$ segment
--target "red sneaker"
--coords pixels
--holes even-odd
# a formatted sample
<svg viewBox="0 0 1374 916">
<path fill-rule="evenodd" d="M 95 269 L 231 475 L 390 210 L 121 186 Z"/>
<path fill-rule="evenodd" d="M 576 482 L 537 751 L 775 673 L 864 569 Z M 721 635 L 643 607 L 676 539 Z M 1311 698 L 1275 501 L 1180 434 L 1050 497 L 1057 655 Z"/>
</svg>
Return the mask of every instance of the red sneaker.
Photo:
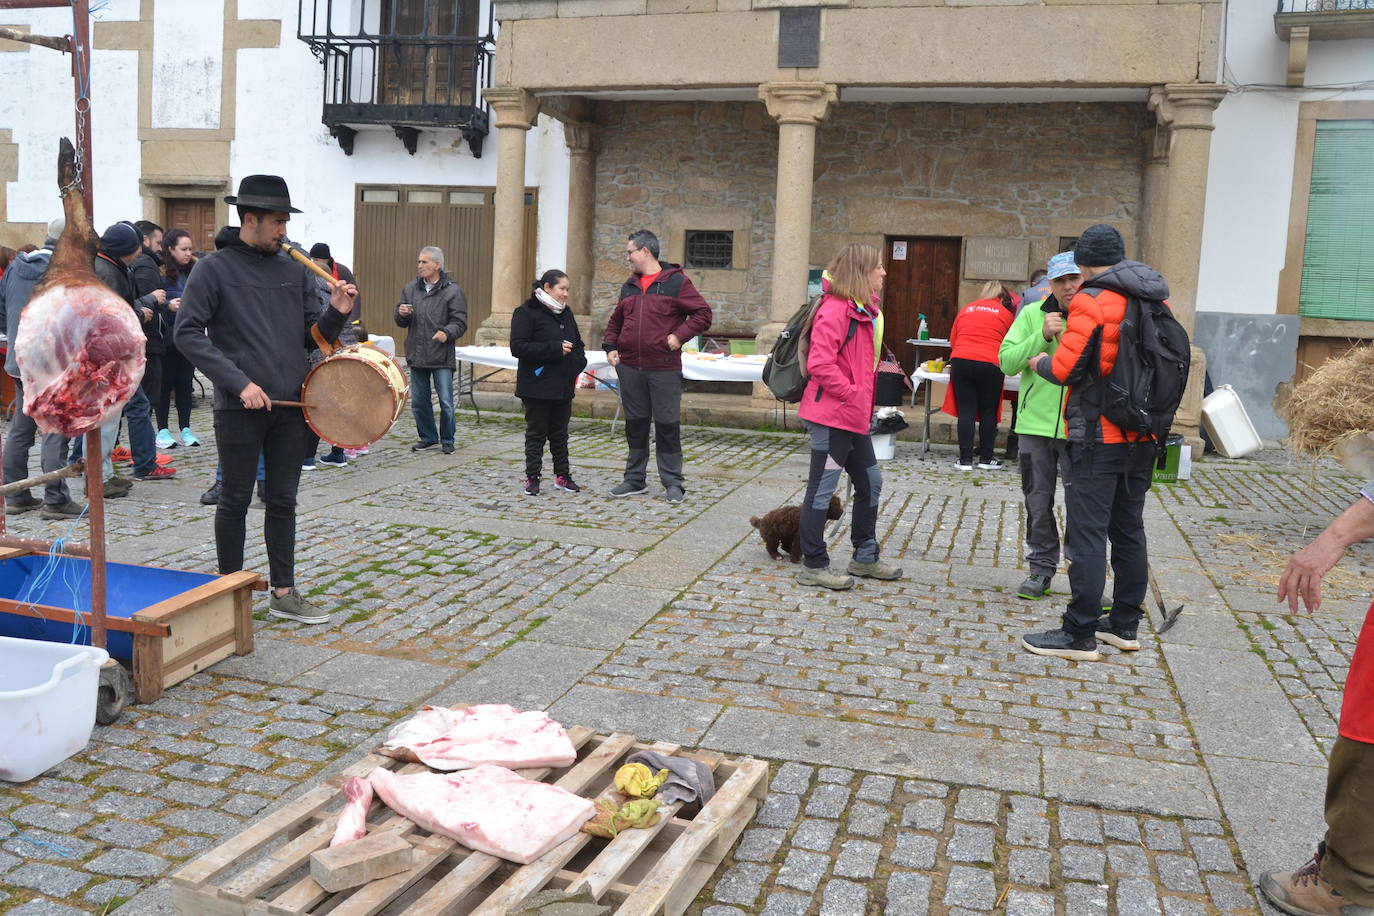
<svg viewBox="0 0 1374 916">
<path fill-rule="evenodd" d="M 162 454 L 158 454 L 155 459 L 157 466 L 168 466 L 173 459 L 170 455 Z"/>
<path fill-rule="evenodd" d="M 177 471 L 173 468 L 164 466 L 158 466 L 146 474 L 142 475 L 135 474 L 134 479 L 138 481 L 146 481 L 170 479 L 176 476 Z"/>
<path fill-rule="evenodd" d="M 132 460 L 132 454 L 128 448 L 121 446 L 112 450 L 111 457 L 112 461 L 119 462 L 126 462 Z"/>
</svg>

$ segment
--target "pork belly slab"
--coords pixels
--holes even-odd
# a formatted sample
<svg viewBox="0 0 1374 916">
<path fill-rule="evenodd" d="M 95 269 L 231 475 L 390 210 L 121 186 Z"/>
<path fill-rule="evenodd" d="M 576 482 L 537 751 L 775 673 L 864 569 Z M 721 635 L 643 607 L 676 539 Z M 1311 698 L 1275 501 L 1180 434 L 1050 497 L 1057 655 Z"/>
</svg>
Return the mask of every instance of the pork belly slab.
<svg viewBox="0 0 1374 916">
<path fill-rule="evenodd" d="M 394 751 L 405 750 L 415 759 L 435 769 L 449 771 L 492 765 L 514 769 L 537 767 L 560 767 L 572 764 L 576 758 L 576 751 L 564 727 L 541 711 L 522 711 L 505 704 L 483 704 L 455 709 L 426 707 L 391 730 L 384 746 Z"/>
<path fill-rule="evenodd" d="M 386 805 L 428 831 L 452 838 L 468 848 L 527 865 L 576 833 L 594 813 L 593 803 L 556 786 L 523 778 L 502 766 L 482 765 L 457 773 L 424 773 L 401 776 L 379 766 L 367 778 Z"/>
</svg>

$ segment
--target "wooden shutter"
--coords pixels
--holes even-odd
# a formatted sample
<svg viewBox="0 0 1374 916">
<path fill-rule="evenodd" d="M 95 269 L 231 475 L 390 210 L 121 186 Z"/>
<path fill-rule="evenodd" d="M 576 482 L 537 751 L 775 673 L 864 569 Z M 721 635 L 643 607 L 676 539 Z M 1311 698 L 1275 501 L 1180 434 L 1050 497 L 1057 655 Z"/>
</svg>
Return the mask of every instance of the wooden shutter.
<svg viewBox="0 0 1374 916">
<path fill-rule="evenodd" d="M 1322 318 L 1374 320 L 1374 120 L 1318 121 L 1316 131 L 1299 303 L 1299 315 Z"/>
</svg>

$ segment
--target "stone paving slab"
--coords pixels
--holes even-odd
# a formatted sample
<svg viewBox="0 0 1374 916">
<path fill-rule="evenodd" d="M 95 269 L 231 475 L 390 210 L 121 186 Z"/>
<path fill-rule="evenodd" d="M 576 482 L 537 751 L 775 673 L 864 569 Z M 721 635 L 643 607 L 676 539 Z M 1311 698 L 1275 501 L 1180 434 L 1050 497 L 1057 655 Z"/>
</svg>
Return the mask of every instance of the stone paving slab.
<svg viewBox="0 0 1374 916">
<path fill-rule="evenodd" d="M 453 705 L 477 703 L 506 703 L 522 708 L 546 708 L 574 686 L 605 657 L 605 651 L 562 645 L 553 645 L 529 639 L 515 643 L 431 697 L 430 702 L 437 705 Z"/>
<path fill-rule="evenodd" d="M 441 686 L 454 679 L 454 671 L 449 667 L 357 653 L 348 653 L 336 656 L 290 680 L 291 684 L 307 688 L 353 692 L 363 691 L 365 695 L 413 705 L 433 693 Z"/>
<path fill-rule="evenodd" d="M 562 722 L 581 725 L 604 731 L 632 734 L 643 740 L 659 740 L 689 746 L 698 746 L 721 711 L 715 704 L 677 698 L 640 694 L 585 685 L 574 687 L 549 708 L 550 715 Z"/>
<path fill-rule="evenodd" d="M 1100 754 L 1066 748 L 1044 748 L 1043 753 L 1044 792 L 1047 796 L 1080 804 L 1118 807 L 1170 815 L 1201 817 L 1216 817 L 1219 812 L 1206 771 L 1202 767 L 1118 757 L 1105 762 Z"/>
<path fill-rule="evenodd" d="M 541 625 L 535 635 L 539 642 L 593 649 L 611 650 L 619 646 L 627 633 L 633 633 L 659 614 L 666 603 L 674 597 L 675 592 L 644 587 L 634 587 L 611 582 L 595 586 L 580 596 L 571 604 L 550 617 Z"/>
</svg>

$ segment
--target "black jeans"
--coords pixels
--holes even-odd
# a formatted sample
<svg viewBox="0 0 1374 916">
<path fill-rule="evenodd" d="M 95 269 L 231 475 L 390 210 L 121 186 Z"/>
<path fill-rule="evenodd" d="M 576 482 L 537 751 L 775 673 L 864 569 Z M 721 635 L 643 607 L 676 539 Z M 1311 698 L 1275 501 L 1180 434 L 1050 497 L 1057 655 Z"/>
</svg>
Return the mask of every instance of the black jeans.
<svg viewBox="0 0 1374 916">
<path fill-rule="evenodd" d="M 246 512 L 253 495 L 259 452 L 263 455 L 265 470 L 264 488 L 265 504 L 264 539 L 267 551 L 271 586 L 281 588 L 294 586 L 294 560 L 297 494 L 308 427 L 299 408 L 274 408 L 270 410 L 214 410 L 214 424 L 222 473 L 222 490 L 215 517 L 215 532 L 219 572 L 225 574 L 243 569 Z"/>
<path fill-rule="evenodd" d="M 1063 618 L 1063 630 L 1075 638 L 1092 637 L 1101 612 L 1106 569 L 1106 544 L 1110 540 L 1114 585 L 1110 624 L 1128 630 L 1138 627 L 1148 582 L 1148 553 L 1143 518 L 1144 503 L 1151 485 L 1155 455 L 1153 443 L 1067 444 L 1068 469 L 1064 483 L 1066 514 L 1065 554 L 1071 559 L 1069 574 L 1071 600 Z"/>
<path fill-rule="evenodd" d="M 997 426 L 997 415 L 1004 377 L 999 366 L 984 362 L 959 358 L 950 360 L 950 374 L 958 411 L 957 423 L 960 464 L 973 464 L 975 419 L 978 425 L 979 439 L 979 460 L 984 463 L 993 461 Z"/>
<path fill-rule="evenodd" d="M 176 348 L 169 346 L 162 359 L 162 377 L 158 396 L 154 400 L 158 429 L 170 429 L 169 416 L 174 396 L 178 422 L 176 429 L 190 428 L 194 379 L 194 367 Z"/>
<path fill-rule="evenodd" d="M 530 479 L 539 479 L 542 473 L 543 451 L 547 441 L 552 457 L 555 476 L 571 476 L 568 448 L 568 429 L 570 420 L 572 401 L 534 398 L 523 398 L 526 422 L 525 441 L 525 476 Z"/>
<path fill-rule="evenodd" d="M 827 508 L 838 487 L 841 470 L 847 472 L 854 487 L 851 529 L 853 559 L 860 562 L 874 562 L 878 558 L 879 546 L 876 540 L 876 521 L 881 494 L 882 478 L 875 458 L 870 435 L 807 422 L 810 435 L 811 453 L 810 471 L 799 524 L 800 541 L 806 568 L 821 569 L 830 565 L 824 536 Z"/>
</svg>

